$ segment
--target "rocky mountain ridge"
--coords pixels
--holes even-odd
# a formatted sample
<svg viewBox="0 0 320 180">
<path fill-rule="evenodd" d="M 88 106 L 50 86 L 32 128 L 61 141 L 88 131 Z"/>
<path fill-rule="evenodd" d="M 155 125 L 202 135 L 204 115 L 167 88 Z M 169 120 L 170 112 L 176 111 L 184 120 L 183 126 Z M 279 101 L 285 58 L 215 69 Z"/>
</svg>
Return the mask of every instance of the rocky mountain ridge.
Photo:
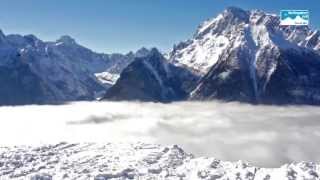
<svg viewBox="0 0 320 180">
<path fill-rule="evenodd" d="M 106 54 L 96 53 L 78 44 L 75 40 L 68 36 L 63 36 L 55 42 L 44 42 L 31 35 L 25 36 L 0 34 L 0 83 L 8 85 L 0 90 L 0 104 L 42 104 L 81 100 L 94 100 L 103 97 L 108 100 L 132 100 L 166 102 L 181 100 L 209 100 L 238 101 L 251 103 L 274 104 L 307 104 L 316 105 L 320 104 L 320 44 L 319 31 L 315 31 L 306 26 L 281 26 L 279 17 L 259 10 L 248 11 L 235 7 L 229 7 L 216 17 L 205 22 L 198 28 L 193 38 L 175 46 L 166 58 L 157 49 L 151 50 L 143 48 L 134 53 L 123 54 Z"/>
<path fill-rule="evenodd" d="M 102 94 L 111 86 L 114 84 L 122 70 L 138 56 L 142 56 L 148 50 L 144 48 L 135 53 L 121 54 L 107 54 L 97 53 L 78 44 L 74 39 L 69 36 L 64 36 L 53 42 L 46 42 L 39 39 L 33 35 L 28 35 L 24 36 L 15 34 L 11 35 L 5 35 L 0 31 L 0 75 L 1 73 L 0 83 L 5 85 L 0 88 L 0 105 L 42 104 L 61 103 L 68 101 L 85 100 L 94 100 Z"/>
<path fill-rule="evenodd" d="M 312 31 L 306 26 L 281 26 L 279 17 L 275 15 L 266 13 L 258 10 L 247 11 L 236 7 L 230 7 L 216 17 L 203 23 L 198 29 L 193 38 L 174 47 L 169 56 L 168 64 L 172 67 L 183 69 L 188 72 L 188 76 L 183 76 L 183 81 L 175 78 L 175 84 L 189 82 L 189 86 L 182 88 L 188 94 L 185 98 L 177 97 L 167 98 L 165 101 L 155 97 L 156 101 L 165 102 L 169 101 L 190 99 L 193 100 L 210 100 L 217 99 L 225 101 L 238 101 L 251 103 L 274 104 L 320 104 L 320 88 L 319 84 L 320 78 L 320 54 L 319 49 L 320 43 L 318 31 Z M 142 94 L 146 95 L 158 90 L 160 86 L 151 88 L 154 81 L 145 81 L 143 77 L 132 80 L 135 82 L 128 81 L 124 82 L 119 81 L 118 84 L 125 85 L 125 89 L 140 88 L 138 84 L 142 83 L 144 87 L 150 86 Z M 141 94 L 138 96 L 127 92 L 121 95 L 116 92 L 108 95 L 108 99 L 113 99 L 112 96 L 117 97 L 122 96 L 121 100 L 132 100 L 132 99 L 144 101 Z M 134 72 L 139 71 L 143 71 L 152 73 L 150 67 L 143 70 L 138 66 L 131 66 L 130 71 Z M 165 81 L 166 76 L 157 76 L 158 82 Z M 152 66 L 153 71 L 161 71 L 160 66 Z M 180 73 L 171 74 L 172 77 L 178 77 Z"/>
</svg>

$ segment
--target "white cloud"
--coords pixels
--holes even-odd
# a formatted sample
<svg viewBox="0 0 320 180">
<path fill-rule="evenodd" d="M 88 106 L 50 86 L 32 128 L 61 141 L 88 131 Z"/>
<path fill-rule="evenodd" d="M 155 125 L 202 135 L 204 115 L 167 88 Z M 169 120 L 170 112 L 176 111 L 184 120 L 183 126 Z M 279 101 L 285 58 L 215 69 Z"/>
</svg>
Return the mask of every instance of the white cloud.
<svg viewBox="0 0 320 180">
<path fill-rule="evenodd" d="M 103 142 L 145 141 L 163 144 L 179 144 L 188 151 L 200 156 L 213 156 L 223 160 L 235 161 L 240 159 L 249 161 L 256 165 L 263 166 L 271 166 L 275 167 L 288 162 L 305 160 L 318 162 L 320 158 L 318 151 L 320 140 L 320 133 L 318 133 L 320 112 L 318 107 L 305 106 L 291 107 L 267 106 L 253 106 L 245 104 L 210 102 L 205 103 L 195 102 L 183 102 L 170 104 L 150 103 L 106 102 L 81 102 L 55 106 L 34 106 L 0 107 L 0 141 L 1 145 L 52 143 L 63 141 L 78 142 L 88 141 Z"/>
</svg>

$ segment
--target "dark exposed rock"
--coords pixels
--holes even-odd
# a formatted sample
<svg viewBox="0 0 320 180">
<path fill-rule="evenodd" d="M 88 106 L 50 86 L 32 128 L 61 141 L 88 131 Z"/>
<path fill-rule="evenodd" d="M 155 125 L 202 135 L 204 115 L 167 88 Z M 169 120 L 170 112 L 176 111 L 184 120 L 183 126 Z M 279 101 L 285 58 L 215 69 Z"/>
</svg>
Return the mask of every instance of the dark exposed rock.
<svg viewBox="0 0 320 180">
<path fill-rule="evenodd" d="M 152 49 L 149 55 L 141 58 L 137 58 L 126 68 L 122 72 L 119 79 L 115 85 L 108 90 L 104 98 L 110 100 L 135 100 L 144 101 L 167 102 L 185 99 L 197 80 L 197 78 L 187 71 L 181 68 L 169 64 L 163 56 L 156 49 Z"/>
</svg>

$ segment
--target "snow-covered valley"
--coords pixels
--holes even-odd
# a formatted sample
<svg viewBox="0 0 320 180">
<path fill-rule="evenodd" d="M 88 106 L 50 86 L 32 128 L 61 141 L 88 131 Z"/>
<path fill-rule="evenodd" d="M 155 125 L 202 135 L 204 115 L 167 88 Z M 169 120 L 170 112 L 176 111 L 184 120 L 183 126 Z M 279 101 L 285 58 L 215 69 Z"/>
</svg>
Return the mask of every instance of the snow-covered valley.
<svg viewBox="0 0 320 180">
<path fill-rule="evenodd" d="M 319 172 L 318 167 L 313 164 L 303 164 L 282 167 L 281 170 L 260 170 L 237 163 L 227 163 L 241 160 L 257 167 L 277 168 L 284 164 L 303 161 L 316 163 L 320 161 L 320 155 L 317 147 L 320 142 L 319 135 L 319 121 L 320 114 L 319 107 L 307 106 L 258 106 L 236 103 L 222 103 L 216 102 L 183 102 L 167 104 L 155 103 L 125 102 L 79 102 L 53 106 L 54 105 L 8 106 L 0 107 L 1 120 L 0 143 L 0 175 L 5 179 L 17 175 L 18 179 L 28 178 L 43 173 L 55 177 L 52 179 L 81 179 L 92 178 L 100 174 L 109 177 L 144 179 L 179 179 L 183 176 L 187 179 L 196 179 L 202 177 L 209 179 L 213 177 L 224 179 L 228 178 L 235 179 L 238 175 L 250 179 L 254 174 L 257 179 L 264 179 L 267 174 L 275 173 L 271 179 L 279 179 L 292 169 L 301 176 L 318 178 L 311 173 Z M 190 160 L 191 156 L 187 155 L 182 157 L 182 151 L 175 151 L 176 155 L 170 156 L 172 144 L 176 144 L 188 153 L 192 153 L 196 159 Z M 218 168 L 211 168 L 213 160 L 199 157 L 214 157 L 222 161 Z M 148 157 L 158 160 L 149 164 L 144 159 Z M 177 169 L 173 164 L 168 165 L 169 161 L 174 164 L 178 162 Z M 169 147 L 169 151 L 163 154 L 165 147 Z M 226 175 L 220 177 L 217 173 L 221 173 Z M 177 156 L 178 160 L 173 159 Z"/>
</svg>

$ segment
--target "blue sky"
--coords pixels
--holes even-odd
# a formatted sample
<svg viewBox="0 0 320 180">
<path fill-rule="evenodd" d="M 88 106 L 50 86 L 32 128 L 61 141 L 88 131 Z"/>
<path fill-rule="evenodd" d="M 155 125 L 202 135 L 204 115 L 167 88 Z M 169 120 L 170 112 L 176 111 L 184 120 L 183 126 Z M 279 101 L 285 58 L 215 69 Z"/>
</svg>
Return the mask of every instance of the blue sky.
<svg viewBox="0 0 320 180">
<path fill-rule="evenodd" d="M 237 6 L 246 9 L 259 9 L 278 14 L 281 9 L 306 9 L 310 11 L 310 22 L 313 28 L 320 28 L 320 0 L 279 0 L 275 1 L 267 0 L 165 0 L 1 0 L 0 13 L 0 28 L 7 34 L 17 33 L 22 34 L 33 34 L 44 40 L 54 40 L 61 36 L 66 34 L 72 36 L 80 43 L 96 51 L 109 53 L 114 52 L 127 52 L 131 50 L 135 50 L 143 46 L 150 47 L 154 46 L 164 51 L 169 50 L 175 43 L 190 38 L 195 31 L 197 27 L 202 21 L 215 16 L 229 6 Z"/>
</svg>

